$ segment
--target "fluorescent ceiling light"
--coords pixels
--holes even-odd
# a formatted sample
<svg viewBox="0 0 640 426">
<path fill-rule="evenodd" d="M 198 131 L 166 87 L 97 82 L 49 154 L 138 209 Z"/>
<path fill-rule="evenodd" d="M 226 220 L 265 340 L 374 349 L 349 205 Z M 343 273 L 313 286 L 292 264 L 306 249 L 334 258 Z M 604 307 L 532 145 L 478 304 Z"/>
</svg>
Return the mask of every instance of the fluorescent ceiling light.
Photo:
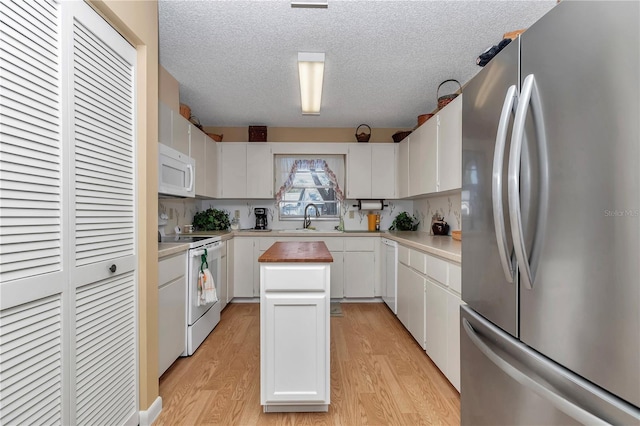
<svg viewBox="0 0 640 426">
<path fill-rule="evenodd" d="M 302 115 L 317 115 L 320 113 L 323 79 L 325 53 L 320 53 L 298 52 L 298 63 L 300 86 Z"/>
<path fill-rule="evenodd" d="M 294 8 L 328 8 L 328 0 L 297 0 L 295 1 L 291 1 L 291 7 Z"/>
</svg>

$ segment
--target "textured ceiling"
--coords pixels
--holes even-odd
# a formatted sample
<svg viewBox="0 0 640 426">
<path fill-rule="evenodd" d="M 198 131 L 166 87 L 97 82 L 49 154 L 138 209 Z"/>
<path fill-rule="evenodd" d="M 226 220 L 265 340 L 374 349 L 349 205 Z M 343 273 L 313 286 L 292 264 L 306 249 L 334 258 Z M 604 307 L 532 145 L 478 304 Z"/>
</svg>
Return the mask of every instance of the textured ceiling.
<svg viewBox="0 0 640 426">
<path fill-rule="evenodd" d="M 528 27 L 556 4 L 556 0 L 518 1 L 362 1 L 330 0 L 328 9 L 308 9 L 292 8 L 287 0 L 237 1 L 193 1 L 159 0 L 160 64 L 180 82 L 180 101 L 189 105 L 202 124 L 208 126 L 233 126 L 264 125 L 275 127 L 354 127 L 364 122 L 374 127 L 406 128 L 415 126 L 417 115 L 431 112 L 437 105 L 436 89 L 441 81 L 454 77 L 464 84 L 480 70 L 474 61 L 485 49 L 499 42 L 505 32 Z M 298 51 L 326 52 L 325 72 L 321 112 L 319 116 L 301 116 L 296 60 Z M 453 93 L 455 86 L 446 85 L 439 94 Z"/>
</svg>

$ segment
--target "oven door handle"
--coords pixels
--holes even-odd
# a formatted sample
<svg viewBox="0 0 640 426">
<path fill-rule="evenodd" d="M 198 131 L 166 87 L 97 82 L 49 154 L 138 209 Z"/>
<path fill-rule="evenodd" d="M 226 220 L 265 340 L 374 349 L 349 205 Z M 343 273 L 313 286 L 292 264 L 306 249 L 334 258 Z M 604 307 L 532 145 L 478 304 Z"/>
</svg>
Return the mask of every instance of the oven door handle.
<svg viewBox="0 0 640 426">
<path fill-rule="evenodd" d="M 207 250 L 209 255 L 217 252 L 221 250 L 223 246 L 219 243 L 215 243 L 214 245 L 208 246 L 202 249 L 198 249 L 192 250 L 189 251 L 189 256 L 193 258 L 198 257 L 204 254 L 205 253 L 205 249 Z"/>
</svg>

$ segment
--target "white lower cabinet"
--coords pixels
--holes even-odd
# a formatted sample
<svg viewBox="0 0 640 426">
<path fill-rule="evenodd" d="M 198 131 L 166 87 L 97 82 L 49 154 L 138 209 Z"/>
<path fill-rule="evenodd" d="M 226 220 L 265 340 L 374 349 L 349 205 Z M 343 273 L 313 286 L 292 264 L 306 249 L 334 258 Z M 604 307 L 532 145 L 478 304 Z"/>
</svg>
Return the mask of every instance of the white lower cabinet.
<svg viewBox="0 0 640 426">
<path fill-rule="evenodd" d="M 330 264 L 300 263 L 264 263 L 260 265 L 261 286 L 261 402 L 265 411 L 327 411 L 330 400 L 329 280 L 330 272 Z"/>
<path fill-rule="evenodd" d="M 234 297 L 235 292 L 234 288 L 235 274 L 235 269 L 234 265 L 235 259 L 235 252 L 234 254 L 236 238 L 233 238 L 227 241 L 227 255 L 226 259 L 227 271 L 227 298 L 226 303 L 230 303 L 230 302 Z"/>
<path fill-rule="evenodd" d="M 220 309 L 222 310 L 226 307 L 228 299 L 228 286 L 227 281 L 228 275 L 227 258 L 227 254 L 228 246 L 226 242 L 222 242 L 223 246 L 221 254 L 220 271 L 220 281 L 219 286 L 220 290 L 220 294 L 217 295 L 221 305 Z"/>
<path fill-rule="evenodd" d="M 375 275 L 375 257 L 376 239 L 369 237 L 346 237 L 344 240 L 344 298 L 371 298 L 375 296 L 376 280 L 381 279 Z"/>
<path fill-rule="evenodd" d="M 186 294 L 186 252 L 160 259 L 158 265 L 159 290 L 158 317 L 158 376 L 162 375 L 186 349 L 186 305 L 187 301 Z"/>
<path fill-rule="evenodd" d="M 399 246 L 398 255 L 397 312 L 398 318 L 456 389 L 460 390 L 459 306 L 462 302 L 459 294 L 460 284 L 460 266 L 449 261 L 403 246 Z"/>
<path fill-rule="evenodd" d="M 460 296 L 451 293 L 447 293 L 446 335 L 447 337 L 447 361 L 445 369 L 445 375 L 457 390 L 460 391 L 460 307 L 462 303 Z"/>
<path fill-rule="evenodd" d="M 403 263 L 398 263 L 397 266 L 398 271 L 397 284 L 397 316 L 401 323 L 408 329 L 409 323 L 409 311 L 410 289 L 410 285 L 409 285 L 411 269 Z"/>
<path fill-rule="evenodd" d="M 404 264 L 398 263 L 397 316 L 423 350 L 425 347 L 425 278 Z"/>
<path fill-rule="evenodd" d="M 426 313 L 425 317 L 426 325 L 426 345 L 425 349 L 427 353 L 441 371 L 446 373 L 447 363 L 447 297 L 447 291 L 431 281 L 426 279 Z"/>
<path fill-rule="evenodd" d="M 248 298 L 254 297 L 254 271 L 257 267 L 257 256 L 254 255 L 254 238 L 234 237 L 233 286 L 233 297 Z"/>
<path fill-rule="evenodd" d="M 344 253 L 331 251 L 332 256 L 334 261 L 331 265 L 330 297 L 331 298 L 340 298 L 340 299 L 344 297 Z"/>
<path fill-rule="evenodd" d="M 375 261 L 373 252 L 344 252 L 344 263 L 347 267 L 344 268 L 344 297 L 349 298 L 369 298 L 374 297 L 374 269 Z"/>
</svg>

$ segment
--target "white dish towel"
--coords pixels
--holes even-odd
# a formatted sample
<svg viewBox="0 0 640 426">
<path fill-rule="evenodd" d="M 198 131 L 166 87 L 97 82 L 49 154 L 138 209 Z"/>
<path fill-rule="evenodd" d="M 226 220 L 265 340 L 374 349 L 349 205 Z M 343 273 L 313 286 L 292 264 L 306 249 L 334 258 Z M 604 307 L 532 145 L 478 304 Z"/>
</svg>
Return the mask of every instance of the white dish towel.
<svg viewBox="0 0 640 426">
<path fill-rule="evenodd" d="M 214 280 L 212 275 L 209 270 L 205 268 L 199 272 L 198 283 L 198 291 L 197 306 L 203 306 L 218 301 Z"/>
</svg>

